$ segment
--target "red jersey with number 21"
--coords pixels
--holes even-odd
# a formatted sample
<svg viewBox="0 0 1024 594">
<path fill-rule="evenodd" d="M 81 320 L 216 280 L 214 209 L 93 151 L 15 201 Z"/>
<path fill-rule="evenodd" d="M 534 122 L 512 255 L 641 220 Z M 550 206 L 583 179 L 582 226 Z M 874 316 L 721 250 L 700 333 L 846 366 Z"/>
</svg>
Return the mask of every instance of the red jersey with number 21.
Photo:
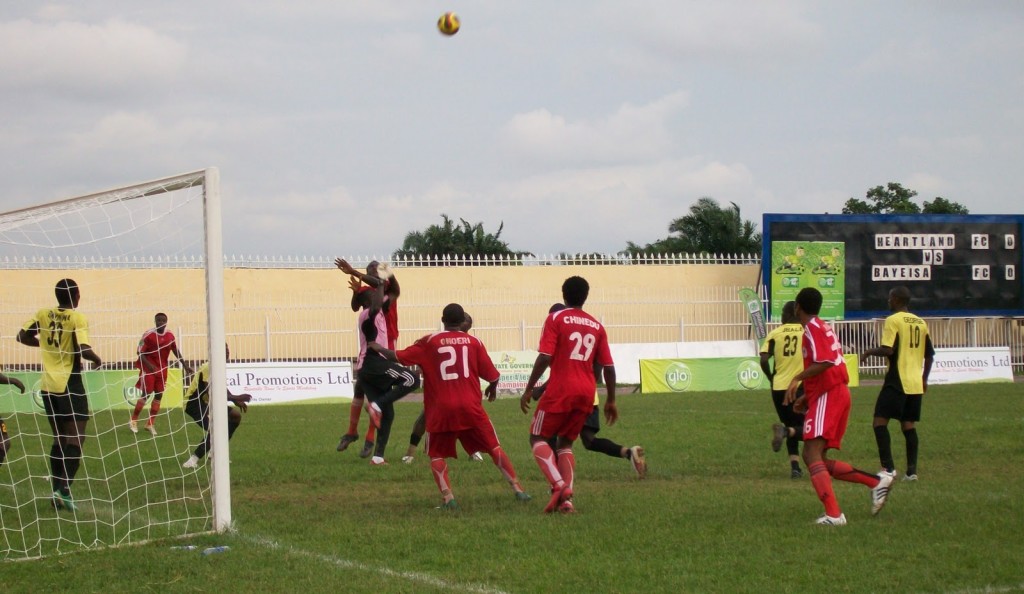
<svg viewBox="0 0 1024 594">
<path fill-rule="evenodd" d="M 814 363 L 825 362 L 834 363 L 827 370 L 816 376 L 803 380 L 804 390 L 809 400 L 828 391 L 833 387 L 839 385 L 847 385 L 849 381 L 848 372 L 843 355 L 841 344 L 830 326 L 818 317 L 814 316 L 810 319 L 805 327 L 803 345 L 803 356 L 805 369 Z"/>
<path fill-rule="evenodd" d="M 603 366 L 613 365 L 606 332 L 602 324 L 581 309 L 567 308 L 549 315 L 545 321 L 538 350 L 541 354 L 551 355 L 550 376 L 544 394 L 538 405 L 538 409 L 555 413 L 577 410 L 593 410 L 596 385 L 594 370 L 594 361 Z"/>
<path fill-rule="evenodd" d="M 488 425 L 490 421 L 482 405 L 481 379 L 487 382 L 496 381 L 500 376 L 482 342 L 474 336 L 459 331 L 443 331 L 419 339 L 411 346 L 396 353 L 400 363 L 407 365 L 417 364 L 423 373 L 424 405 L 427 431 L 431 433 L 453 432 Z"/>
</svg>

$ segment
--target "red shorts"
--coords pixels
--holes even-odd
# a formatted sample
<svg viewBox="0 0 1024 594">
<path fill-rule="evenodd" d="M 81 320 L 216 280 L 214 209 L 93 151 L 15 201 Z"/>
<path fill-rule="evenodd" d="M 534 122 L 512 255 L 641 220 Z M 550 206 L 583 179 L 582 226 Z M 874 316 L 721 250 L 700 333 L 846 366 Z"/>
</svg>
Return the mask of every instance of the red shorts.
<svg viewBox="0 0 1024 594">
<path fill-rule="evenodd" d="M 808 409 L 804 417 L 803 436 L 804 441 L 820 438 L 825 438 L 827 448 L 839 449 L 847 426 L 851 403 L 849 389 L 844 385 L 838 385 L 808 401 Z"/>
<path fill-rule="evenodd" d="M 561 436 L 569 440 L 577 439 L 587 419 L 593 411 L 593 407 L 583 410 L 575 409 L 563 412 L 555 412 L 547 411 L 537 408 L 530 429 L 531 435 L 537 435 L 547 440 L 555 436 Z"/>
<path fill-rule="evenodd" d="M 140 373 L 136 386 L 146 396 L 156 393 L 162 393 L 165 388 L 165 374 L 159 373 Z"/>
<path fill-rule="evenodd" d="M 460 441 L 467 453 L 483 452 L 488 453 L 500 445 L 492 425 L 488 424 L 469 429 L 447 432 L 438 432 L 430 433 L 427 438 L 427 450 L 429 458 L 457 458 L 456 443 Z"/>
</svg>

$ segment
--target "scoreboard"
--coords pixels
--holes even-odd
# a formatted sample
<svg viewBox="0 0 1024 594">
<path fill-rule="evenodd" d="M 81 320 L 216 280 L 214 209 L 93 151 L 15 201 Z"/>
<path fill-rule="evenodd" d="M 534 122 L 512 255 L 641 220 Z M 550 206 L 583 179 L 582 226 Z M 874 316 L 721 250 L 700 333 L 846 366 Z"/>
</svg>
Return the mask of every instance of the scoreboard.
<svg viewBox="0 0 1024 594">
<path fill-rule="evenodd" d="M 821 215 L 765 214 L 763 220 L 762 270 L 775 320 L 782 304 L 773 301 L 790 299 L 803 286 L 819 286 L 829 303 L 828 290 L 836 287 L 834 317 L 849 319 L 883 317 L 888 314 L 888 290 L 903 284 L 912 293 L 911 311 L 923 316 L 995 316 L 1024 315 L 1024 280 L 1021 276 L 1024 258 L 1021 245 L 1024 215 Z M 827 254 L 818 261 L 806 261 L 805 254 Z"/>
</svg>

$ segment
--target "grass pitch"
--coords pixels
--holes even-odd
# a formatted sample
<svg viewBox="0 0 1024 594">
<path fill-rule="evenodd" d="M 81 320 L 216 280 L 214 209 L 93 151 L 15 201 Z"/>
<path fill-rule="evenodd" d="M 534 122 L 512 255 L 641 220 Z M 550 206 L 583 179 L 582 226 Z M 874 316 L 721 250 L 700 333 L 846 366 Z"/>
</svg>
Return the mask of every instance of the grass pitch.
<svg viewBox="0 0 1024 594">
<path fill-rule="evenodd" d="M 419 404 L 399 402 L 387 468 L 373 468 L 357 456 L 358 444 L 341 454 L 334 449 L 348 416 L 348 404 L 252 407 L 231 444 L 234 533 L 85 551 L 36 560 L 0 562 L 4 592 L 54 591 L 441 592 L 954 592 L 967 593 L 1024 591 L 1024 470 L 1024 385 L 979 384 L 933 387 L 925 397 L 918 482 L 897 482 L 888 504 L 878 517 L 870 516 L 870 494 L 864 486 L 836 482 L 836 493 L 850 524 L 837 529 L 812 525 L 822 509 L 807 478 L 791 481 L 785 452 L 770 451 L 770 425 L 776 420 L 767 392 L 620 395 L 620 422 L 599 434 L 625 445 L 643 444 L 651 467 L 646 481 L 636 481 L 628 462 L 585 451 L 577 444 L 577 515 L 542 515 L 547 489 L 527 444 L 528 421 L 513 398 L 485 405 L 532 501 L 517 504 L 494 465 L 461 458 L 450 462 L 451 481 L 462 510 L 457 515 L 436 510 L 439 498 L 424 454 L 412 466 L 399 463 Z M 855 388 L 850 425 L 839 458 L 871 472 L 879 468 L 870 419 L 877 388 Z M 230 546 L 229 551 L 208 556 L 170 548 L 182 544 Z M 904 470 L 903 438 L 894 422 L 890 427 L 898 470 Z"/>
</svg>

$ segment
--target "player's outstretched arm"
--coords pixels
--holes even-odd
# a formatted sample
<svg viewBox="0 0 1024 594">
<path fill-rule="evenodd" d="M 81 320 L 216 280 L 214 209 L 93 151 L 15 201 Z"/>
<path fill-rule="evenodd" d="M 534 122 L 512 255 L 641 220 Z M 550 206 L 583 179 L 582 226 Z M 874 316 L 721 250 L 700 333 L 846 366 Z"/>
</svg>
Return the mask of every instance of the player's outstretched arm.
<svg viewBox="0 0 1024 594">
<path fill-rule="evenodd" d="M 604 412 L 606 421 L 609 426 L 613 425 L 618 419 L 618 414 L 616 402 L 616 389 L 617 385 L 615 368 L 612 364 L 604 367 L 603 372 L 603 376 L 606 389 L 606 400 L 604 406 Z"/>
<path fill-rule="evenodd" d="M 18 388 L 22 394 L 26 391 L 23 383 L 19 379 L 7 376 L 7 375 L 0 373 L 0 384 L 12 385 Z"/>
<path fill-rule="evenodd" d="M 375 351 L 387 359 L 393 361 L 398 362 L 398 358 L 396 352 L 385 347 L 374 341 L 367 342 L 367 348 Z"/>
<path fill-rule="evenodd" d="M 251 395 L 246 393 L 237 395 L 233 395 L 229 390 L 227 394 L 229 402 L 233 403 L 244 412 L 247 412 L 247 406 L 253 397 Z"/>
</svg>

